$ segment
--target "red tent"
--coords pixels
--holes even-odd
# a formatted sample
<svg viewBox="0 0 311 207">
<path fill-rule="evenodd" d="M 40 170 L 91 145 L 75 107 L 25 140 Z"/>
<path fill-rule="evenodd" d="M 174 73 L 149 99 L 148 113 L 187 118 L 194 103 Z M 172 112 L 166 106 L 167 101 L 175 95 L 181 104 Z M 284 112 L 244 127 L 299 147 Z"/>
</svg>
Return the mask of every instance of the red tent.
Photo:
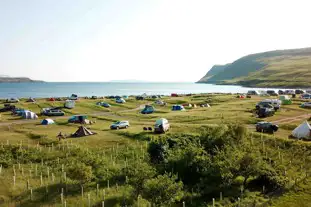
<svg viewBox="0 0 311 207">
<path fill-rule="evenodd" d="M 171 97 L 178 97 L 178 94 L 177 93 L 173 93 L 172 92 Z"/>
<path fill-rule="evenodd" d="M 49 101 L 55 101 L 55 98 L 49 98 Z"/>
</svg>

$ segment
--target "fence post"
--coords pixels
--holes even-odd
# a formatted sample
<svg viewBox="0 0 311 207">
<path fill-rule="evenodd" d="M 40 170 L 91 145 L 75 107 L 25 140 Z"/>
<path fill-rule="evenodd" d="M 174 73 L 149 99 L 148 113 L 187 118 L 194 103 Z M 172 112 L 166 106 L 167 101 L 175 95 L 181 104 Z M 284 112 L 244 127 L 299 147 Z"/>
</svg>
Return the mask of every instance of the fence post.
<svg viewBox="0 0 311 207">
<path fill-rule="evenodd" d="M 87 194 L 88 198 L 88 207 L 91 207 L 91 198 L 90 193 Z"/>
<path fill-rule="evenodd" d="M 13 187 L 15 187 L 16 183 L 16 176 L 14 174 L 13 179 Z"/>
</svg>

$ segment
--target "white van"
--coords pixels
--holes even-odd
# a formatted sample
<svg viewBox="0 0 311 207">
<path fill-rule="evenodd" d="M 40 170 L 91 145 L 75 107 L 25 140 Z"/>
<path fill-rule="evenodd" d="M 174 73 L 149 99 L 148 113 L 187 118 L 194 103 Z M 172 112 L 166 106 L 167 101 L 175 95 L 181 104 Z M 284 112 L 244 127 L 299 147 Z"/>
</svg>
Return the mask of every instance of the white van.
<svg viewBox="0 0 311 207">
<path fill-rule="evenodd" d="M 155 126 L 154 128 L 154 132 L 157 133 L 164 133 L 170 129 L 170 124 L 169 124 L 167 119 L 163 118 L 156 120 Z"/>
</svg>

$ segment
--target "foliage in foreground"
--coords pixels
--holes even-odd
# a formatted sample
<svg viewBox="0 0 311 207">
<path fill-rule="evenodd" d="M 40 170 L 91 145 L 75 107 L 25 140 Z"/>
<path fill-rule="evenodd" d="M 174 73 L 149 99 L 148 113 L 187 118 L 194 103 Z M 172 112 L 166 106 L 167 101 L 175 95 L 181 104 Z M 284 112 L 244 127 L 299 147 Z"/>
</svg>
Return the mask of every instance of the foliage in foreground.
<svg viewBox="0 0 311 207">
<path fill-rule="evenodd" d="M 304 179 L 304 172 L 309 170 L 310 146 L 288 141 L 274 140 L 268 137 L 249 134 L 245 128 L 237 125 L 228 125 L 216 127 L 206 127 L 196 134 L 181 134 L 167 135 L 158 140 L 150 141 L 146 153 L 143 145 L 138 143 L 103 151 L 99 148 L 92 151 L 82 147 L 72 147 L 64 145 L 54 149 L 38 150 L 38 148 L 27 148 L 17 145 L 5 145 L 0 148 L 0 163 L 3 168 L 10 169 L 18 163 L 30 170 L 38 166 L 38 175 L 32 177 L 31 182 L 38 183 L 40 173 L 46 179 L 51 179 L 51 173 L 58 179 L 53 183 L 49 184 L 49 193 L 56 192 L 48 197 L 44 196 L 37 196 L 30 202 L 28 193 L 23 192 L 14 198 L 21 200 L 23 205 L 30 206 L 35 203 L 59 203 L 59 188 L 65 188 L 66 195 L 70 195 L 77 200 L 82 188 L 86 192 L 90 192 L 98 187 L 112 191 L 110 199 L 111 207 L 118 204 L 131 205 L 137 205 L 137 203 L 151 203 L 156 206 L 167 206 L 186 201 L 187 206 L 205 206 L 222 193 L 223 199 L 219 201 L 219 205 L 229 206 L 241 202 L 245 205 L 257 202 L 261 192 L 265 194 L 286 190 L 292 186 L 293 180 Z M 44 195 L 42 187 L 38 186 L 35 190 L 35 195 Z M 305 159 L 294 159 L 297 157 Z"/>
</svg>

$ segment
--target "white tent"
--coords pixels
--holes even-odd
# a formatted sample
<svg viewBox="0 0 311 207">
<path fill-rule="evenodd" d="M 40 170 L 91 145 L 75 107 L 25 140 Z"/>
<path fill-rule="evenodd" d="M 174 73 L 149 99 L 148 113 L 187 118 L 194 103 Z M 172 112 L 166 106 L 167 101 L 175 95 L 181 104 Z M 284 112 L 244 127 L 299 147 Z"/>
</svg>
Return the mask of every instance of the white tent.
<svg viewBox="0 0 311 207">
<path fill-rule="evenodd" d="M 25 111 L 22 115 L 23 118 L 26 119 L 36 119 L 39 117 L 33 112 L 29 111 Z"/>
<path fill-rule="evenodd" d="M 302 138 L 309 139 L 311 138 L 310 133 L 311 135 L 311 127 L 307 121 L 305 121 L 305 122 L 301 124 L 296 128 L 292 131 L 292 136 L 298 138 Z"/>
</svg>

